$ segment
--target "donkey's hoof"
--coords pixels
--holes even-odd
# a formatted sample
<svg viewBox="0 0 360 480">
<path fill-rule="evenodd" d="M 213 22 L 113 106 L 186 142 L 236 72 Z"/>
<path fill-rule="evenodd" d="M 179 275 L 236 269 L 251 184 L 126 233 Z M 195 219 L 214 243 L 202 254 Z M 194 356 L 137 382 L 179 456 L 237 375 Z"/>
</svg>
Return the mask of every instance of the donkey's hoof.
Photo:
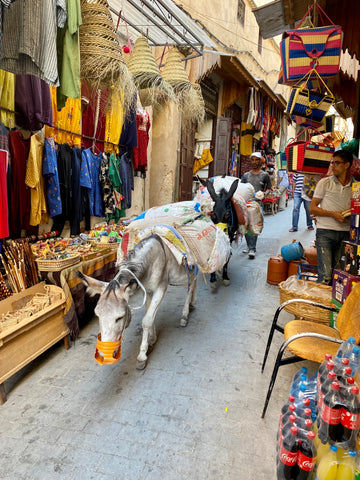
<svg viewBox="0 0 360 480">
<path fill-rule="evenodd" d="M 144 370 L 146 366 L 147 362 L 146 360 L 144 361 L 139 361 L 138 359 L 136 367 L 137 370 Z"/>
<path fill-rule="evenodd" d="M 194 309 L 195 311 L 196 306 L 194 304 L 190 304 L 189 306 L 189 310 L 191 313 Z"/>
<path fill-rule="evenodd" d="M 185 318 L 181 318 L 180 322 L 180 326 L 182 327 L 186 327 L 188 323 L 188 320 Z"/>
<path fill-rule="evenodd" d="M 227 287 L 228 286 L 230 285 L 230 280 L 228 279 L 223 279 L 223 285 Z"/>
<path fill-rule="evenodd" d="M 210 282 L 211 292 L 214 293 L 216 292 L 218 287 L 217 282 Z"/>
</svg>

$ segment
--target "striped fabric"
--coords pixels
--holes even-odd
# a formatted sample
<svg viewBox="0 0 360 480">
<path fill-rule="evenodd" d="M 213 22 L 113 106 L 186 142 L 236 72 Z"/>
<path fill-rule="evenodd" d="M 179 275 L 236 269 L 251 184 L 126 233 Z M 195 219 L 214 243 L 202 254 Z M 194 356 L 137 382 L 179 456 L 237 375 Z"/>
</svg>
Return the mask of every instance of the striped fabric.
<svg viewBox="0 0 360 480">
<path fill-rule="evenodd" d="M 35 75 L 51 85 L 55 86 L 59 86 L 59 80 L 57 64 L 57 22 L 58 14 L 57 10 L 62 6 L 55 0 L 23 0 L 21 1 L 15 1 L 5 12 L 3 20 L 3 57 L 0 63 L 0 68 L 11 72 L 15 74 L 24 74 Z"/>
<path fill-rule="evenodd" d="M 288 171 L 291 172 L 312 173 L 325 174 L 328 170 L 331 159 L 334 153 L 335 149 L 331 147 L 313 143 L 302 141 L 295 142 L 291 142 L 286 148 L 286 152 L 288 165 Z"/>
<path fill-rule="evenodd" d="M 313 65 L 321 77 L 328 78 L 337 74 L 339 70 L 339 65 L 342 40 L 341 26 L 327 26 L 318 28 L 304 29 L 298 29 L 286 31 L 280 44 L 280 48 L 282 67 L 282 71 L 278 82 L 289 85 L 293 85 L 311 70 Z"/>
</svg>

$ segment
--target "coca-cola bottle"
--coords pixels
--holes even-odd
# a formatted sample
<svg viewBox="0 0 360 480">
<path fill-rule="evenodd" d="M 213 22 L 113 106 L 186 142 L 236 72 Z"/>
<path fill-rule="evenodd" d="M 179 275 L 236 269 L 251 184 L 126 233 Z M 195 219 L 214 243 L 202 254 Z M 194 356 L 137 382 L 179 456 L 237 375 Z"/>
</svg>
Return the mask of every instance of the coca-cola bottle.
<svg viewBox="0 0 360 480">
<path fill-rule="evenodd" d="M 345 449 L 355 450 L 356 446 L 358 431 L 360 423 L 360 404 L 358 396 L 359 394 L 359 390 L 358 386 L 354 385 L 350 388 L 350 391 L 346 399 L 344 399 L 344 405 L 342 409 L 341 420 L 342 428 L 343 426 L 342 439 L 343 445 L 341 446 Z"/>
<path fill-rule="evenodd" d="M 315 466 L 316 460 L 316 448 L 314 443 L 315 433 L 311 431 L 306 433 L 306 437 L 299 441 L 299 449 L 298 453 L 297 464 L 299 469 L 295 480 L 306 480 L 310 479 Z"/>
<path fill-rule="evenodd" d="M 282 418 L 282 417 L 288 410 L 289 405 L 293 403 L 295 399 L 296 398 L 292 395 L 289 395 L 287 402 L 285 403 L 281 409 L 279 422 L 281 422 Z"/>
<path fill-rule="evenodd" d="M 318 435 L 323 444 L 329 442 L 331 445 L 337 442 L 341 441 L 343 428 L 341 423 L 342 401 L 339 390 L 339 382 L 332 382 L 330 391 L 324 396 L 320 416 L 320 423 L 318 431 Z"/>
<path fill-rule="evenodd" d="M 305 430 L 310 430 L 312 426 L 312 412 L 310 408 L 305 408 L 303 412 L 299 415 L 296 416 L 295 425 L 298 429 Z M 295 413 L 298 413 L 297 409 Z"/>
<path fill-rule="evenodd" d="M 279 433 L 279 436 L 277 448 L 277 454 L 281 448 L 284 437 L 287 435 L 291 428 L 291 427 L 296 426 L 295 423 L 297 418 L 295 414 L 291 414 L 287 420 L 282 427 Z"/>
<path fill-rule="evenodd" d="M 332 355 L 328 353 L 324 355 L 326 356 L 325 357 L 318 370 L 317 379 L 317 385 L 319 389 L 319 381 L 321 376 L 327 369 L 327 365 L 332 359 Z"/>
<path fill-rule="evenodd" d="M 333 370 L 328 372 L 327 379 L 323 382 L 321 387 L 319 391 L 318 390 L 317 405 L 317 409 L 318 419 L 320 422 L 321 408 L 322 410 L 323 400 L 324 396 L 330 391 L 331 387 L 331 385 L 336 379 L 337 378 L 335 373 Z"/>
<path fill-rule="evenodd" d="M 293 426 L 288 433 L 284 436 L 281 448 L 280 448 L 278 465 L 277 466 L 277 480 L 295 480 L 299 469 L 297 465 L 298 449 L 298 442 L 297 437 L 298 431 L 297 427 Z"/>
<path fill-rule="evenodd" d="M 336 357 L 336 361 L 334 362 L 334 366 L 333 370 L 334 370 L 339 380 L 340 378 L 341 380 L 342 374 L 343 372 L 345 367 L 349 366 L 349 359 L 345 357 L 339 358 L 340 357 Z"/>
</svg>

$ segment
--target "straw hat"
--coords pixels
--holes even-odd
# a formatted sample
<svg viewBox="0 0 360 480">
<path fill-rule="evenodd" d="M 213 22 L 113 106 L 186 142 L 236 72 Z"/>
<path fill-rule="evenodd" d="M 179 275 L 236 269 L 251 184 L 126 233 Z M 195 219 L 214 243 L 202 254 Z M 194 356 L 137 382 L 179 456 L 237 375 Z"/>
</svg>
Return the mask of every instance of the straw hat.
<svg viewBox="0 0 360 480">
<path fill-rule="evenodd" d="M 110 88 L 115 85 L 126 92 L 125 96 L 132 100 L 135 92 L 135 86 L 132 78 L 122 57 L 122 51 L 118 36 L 115 30 L 110 10 L 108 5 L 107 0 L 90 0 L 81 0 L 81 11 L 83 24 L 80 27 L 80 47 L 81 69 L 81 78 L 94 88 L 104 90 Z"/>
<path fill-rule="evenodd" d="M 173 88 L 184 87 L 190 87 L 191 85 L 187 72 L 185 71 L 184 64 L 181 59 L 181 55 L 179 51 L 176 47 L 173 47 L 168 54 L 166 60 L 165 65 L 162 71 L 162 76 Z"/>
</svg>

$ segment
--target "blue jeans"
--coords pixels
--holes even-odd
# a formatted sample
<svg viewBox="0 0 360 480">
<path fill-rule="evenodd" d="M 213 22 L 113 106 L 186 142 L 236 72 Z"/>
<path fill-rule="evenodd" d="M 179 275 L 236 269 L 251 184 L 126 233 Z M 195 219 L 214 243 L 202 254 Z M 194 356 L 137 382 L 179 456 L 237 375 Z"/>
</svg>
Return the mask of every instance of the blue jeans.
<svg viewBox="0 0 360 480">
<path fill-rule="evenodd" d="M 301 194 L 295 193 L 294 196 L 294 200 L 292 218 L 292 228 L 297 231 L 298 227 L 298 226 L 300 211 L 301 204 L 303 203 L 305 208 L 306 216 L 307 228 L 312 227 L 312 220 L 311 215 L 309 210 L 310 204 L 312 202 L 302 199 Z"/>
<path fill-rule="evenodd" d="M 251 251 L 257 252 L 256 251 L 256 246 L 258 235 L 251 235 L 245 234 L 245 237 L 248 249 Z"/>
<path fill-rule="evenodd" d="M 341 251 L 341 245 L 343 240 L 349 240 L 349 231 L 338 231 L 318 228 L 316 231 L 316 242 L 318 266 L 318 283 L 330 284 L 332 277 L 332 269 L 336 267 L 340 259 Z"/>
</svg>

